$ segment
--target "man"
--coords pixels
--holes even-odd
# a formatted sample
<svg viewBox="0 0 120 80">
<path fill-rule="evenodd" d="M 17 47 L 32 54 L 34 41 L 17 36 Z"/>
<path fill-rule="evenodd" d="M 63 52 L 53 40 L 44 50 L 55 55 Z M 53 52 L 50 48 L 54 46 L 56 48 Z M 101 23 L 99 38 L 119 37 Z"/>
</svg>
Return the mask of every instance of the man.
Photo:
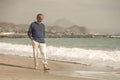
<svg viewBox="0 0 120 80">
<path fill-rule="evenodd" d="M 38 14 L 36 18 L 38 20 L 34 22 L 30 25 L 28 32 L 28 35 L 29 37 L 32 41 L 33 51 L 34 65 L 35 69 L 37 69 L 38 63 L 38 48 L 41 53 L 42 57 L 42 61 L 44 68 L 44 70 L 49 70 L 48 65 L 47 67 L 48 62 L 47 64 L 46 54 L 46 50 L 45 37 L 45 26 L 42 22 L 43 18 L 44 20 L 44 15 L 40 13 L 41 14 Z"/>
</svg>

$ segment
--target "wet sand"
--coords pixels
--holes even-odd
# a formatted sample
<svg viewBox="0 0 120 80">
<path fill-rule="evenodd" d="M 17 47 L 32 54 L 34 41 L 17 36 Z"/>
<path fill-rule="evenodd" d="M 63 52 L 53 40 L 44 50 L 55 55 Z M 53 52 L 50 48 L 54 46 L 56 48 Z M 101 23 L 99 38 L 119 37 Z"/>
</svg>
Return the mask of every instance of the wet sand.
<svg viewBox="0 0 120 80">
<path fill-rule="evenodd" d="M 39 65 L 37 70 L 34 70 L 33 62 L 33 58 L 29 57 L 24 57 L 20 56 L 10 55 L 0 54 L 0 80 L 120 80 L 120 68 L 118 69 L 114 69 L 110 67 L 105 67 L 97 66 L 99 67 L 93 66 L 88 65 L 80 64 L 65 62 L 61 62 L 49 60 L 48 61 L 49 64 L 48 64 L 51 69 L 52 70 L 47 71 L 44 71 L 43 68 L 41 61 L 41 59 L 39 59 Z"/>
<path fill-rule="evenodd" d="M 42 63 L 41 65 L 41 61 L 39 58 L 39 63 L 38 70 L 34 70 L 33 67 L 33 58 L 28 57 L 24 57 L 12 55 L 8 55 L 0 54 L 0 80 L 94 80 L 94 79 L 83 77 L 77 77 L 69 75 L 63 75 L 65 74 L 58 71 L 65 71 L 67 72 L 76 70 L 78 68 L 80 69 L 81 67 L 84 71 L 84 68 L 82 68 L 82 66 L 85 67 L 87 65 L 82 65 L 80 66 L 76 64 L 66 63 L 62 62 L 58 62 L 49 60 L 48 59 L 49 67 L 52 69 L 48 71 L 44 71 L 43 68 Z M 58 73 L 55 72 L 60 72 Z M 59 74 L 60 73 L 62 74 Z"/>
</svg>

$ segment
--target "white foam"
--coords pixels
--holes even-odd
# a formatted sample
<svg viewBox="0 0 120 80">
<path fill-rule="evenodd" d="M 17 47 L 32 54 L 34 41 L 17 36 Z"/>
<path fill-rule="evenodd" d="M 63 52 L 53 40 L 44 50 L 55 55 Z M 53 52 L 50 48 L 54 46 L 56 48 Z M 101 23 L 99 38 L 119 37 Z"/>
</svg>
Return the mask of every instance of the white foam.
<svg viewBox="0 0 120 80">
<path fill-rule="evenodd" d="M 76 77 L 77 74 L 79 74 L 79 76 L 87 77 L 90 78 L 100 80 L 119 80 L 120 78 L 120 74 L 117 74 L 117 72 L 107 72 L 93 71 L 76 71 L 73 73 Z"/>
<path fill-rule="evenodd" d="M 88 49 L 90 50 L 79 48 L 71 48 L 59 47 L 47 46 L 47 55 L 49 59 L 61 61 L 73 62 L 85 64 L 93 66 L 98 66 L 102 67 L 101 66 L 105 67 L 107 66 L 115 68 L 120 68 L 120 51 L 118 50 L 110 51 L 98 50 L 94 50 Z M 0 43 L 0 51 L 1 53 L 10 54 L 24 56 L 31 56 L 32 58 L 32 46 L 30 45 L 25 45 L 5 43 Z"/>
<path fill-rule="evenodd" d="M 0 43 L 0 52 L 5 54 L 9 54 L 23 56 L 32 56 L 32 46 L 28 45 L 22 45 L 18 44 L 20 45 L 17 44 L 5 43 L 4 43 Z"/>
</svg>

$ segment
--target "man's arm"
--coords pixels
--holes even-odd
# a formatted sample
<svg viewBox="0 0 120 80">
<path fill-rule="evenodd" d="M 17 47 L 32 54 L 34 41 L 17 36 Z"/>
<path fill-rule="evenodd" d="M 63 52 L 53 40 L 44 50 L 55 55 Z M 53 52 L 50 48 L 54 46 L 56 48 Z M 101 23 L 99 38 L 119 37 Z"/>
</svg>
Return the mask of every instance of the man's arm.
<svg viewBox="0 0 120 80">
<path fill-rule="evenodd" d="M 31 24 L 28 31 L 28 35 L 30 39 L 34 39 L 32 37 L 32 24 Z"/>
<path fill-rule="evenodd" d="M 43 31 L 44 29 L 43 33 L 45 39 L 45 24 L 44 26 L 44 27 Z"/>
</svg>

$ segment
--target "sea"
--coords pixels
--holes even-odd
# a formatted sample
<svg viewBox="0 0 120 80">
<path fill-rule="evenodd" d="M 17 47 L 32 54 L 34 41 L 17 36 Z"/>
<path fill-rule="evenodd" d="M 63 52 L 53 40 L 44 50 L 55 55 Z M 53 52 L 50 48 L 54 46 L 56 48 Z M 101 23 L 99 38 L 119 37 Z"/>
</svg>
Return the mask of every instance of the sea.
<svg viewBox="0 0 120 80">
<path fill-rule="evenodd" d="M 106 67 L 110 67 L 115 69 L 120 68 L 120 38 L 46 38 L 47 50 L 46 48 L 47 54 L 47 58 L 51 60 L 60 61 L 82 64 L 93 66 Z M 22 56 L 31 57 L 33 56 L 32 51 L 33 51 L 32 49 L 31 40 L 28 38 L 0 38 L 0 52 L 5 54 L 16 55 Z M 39 54 L 39 58 L 41 58 L 41 54 Z"/>
<path fill-rule="evenodd" d="M 97 68 L 107 69 L 108 68 L 115 70 L 113 71 L 98 71 L 84 70 L 66 71 L 50 71 L 50 74 L 60 75 L 76 77 L 87 77 L 92 79 L 103 80 L 120 80 L 120 71 L 119 73 L 120 67 L 120 38 L 46 38 L 46 42 L 47 46 L 46 52 L 48 60 L 52 60 L 72 63 L 78 64 L 82 64 L 90 67 Z M 31 40 L 28 38 L 0 38 L 0 54 L 15 55 L 27 57 L 33 57 L 32 50 Z M 39 58 L 41 58 L 41 55 L 39 51 Z"/>
</svg>

